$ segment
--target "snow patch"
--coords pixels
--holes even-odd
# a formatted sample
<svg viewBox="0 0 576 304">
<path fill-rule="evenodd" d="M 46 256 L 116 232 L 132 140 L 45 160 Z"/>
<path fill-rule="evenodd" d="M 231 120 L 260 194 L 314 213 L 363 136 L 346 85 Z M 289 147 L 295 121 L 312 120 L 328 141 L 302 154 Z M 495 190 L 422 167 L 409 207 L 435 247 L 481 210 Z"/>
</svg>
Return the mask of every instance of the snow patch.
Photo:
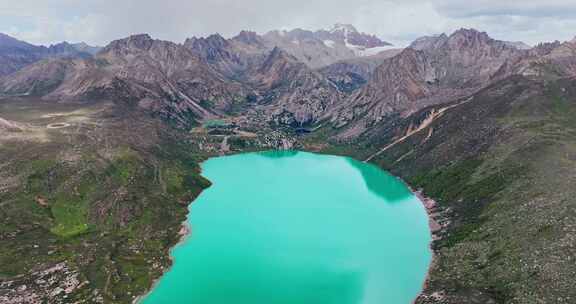
<svg viewBox="0 0 576 304">
<path fill-rule="evenodd" d="M 375 55 L 383 51 L 397 48 L 396 46 L 390 45 L 378 47 L 368 48 L 361 46 L 355 45 L 348 42 L 348 39 L 346 39 L 345 42 L 346 47 L 354 52 L 355 56 L 362 57 Z"/>
<path fill-rule="evenodd" d="M 344 24 L 338 23 L 333 26 L 333 27 L 330 31 L 330 33 L 343 32 L 345 37 L 347 37 L 349 33 L 357 33 L 357 31 L 355 27 L 349 24 Z"/>
<path fill-rule="evenodd" d="M 362 50 L 359 51 L 359 56 L 370 56 L 375 55 L 383 51 L 384 51 L 397 48 L 397 47 L 390 45 L 386 46 L 383 46 L 379 47 L 369 48 Z"/>
<path fill-rule="evenodd" d="M 520 50 L 527 50 L 532 48 L 531 46 L 521 41 L 504 41 L 504 43 L 508 46 L 513 47 Z"/>
<path fill-rule="evenodd" d="M 336 43 L 335 41 L 331 40 L 324 40 L 323 42 L 327 47 L 334 48 L 334 47 Z"/>
</svg>

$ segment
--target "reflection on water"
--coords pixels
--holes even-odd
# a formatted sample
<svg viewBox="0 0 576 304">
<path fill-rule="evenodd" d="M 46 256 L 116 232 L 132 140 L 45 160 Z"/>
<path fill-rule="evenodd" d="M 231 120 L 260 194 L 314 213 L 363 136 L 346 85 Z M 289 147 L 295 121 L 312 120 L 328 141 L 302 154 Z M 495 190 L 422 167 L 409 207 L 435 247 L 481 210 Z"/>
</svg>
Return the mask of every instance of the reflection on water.
<svg viewBox="0 0 576 304">
<path fill-rule="evenodd" d="M 275 150 L 271 151 L 268 151 L 260 153 L 258 153 L 258 157 L 259 156 L 270 158 L 282 158 L 293 157 L 297 155 L 302 152 L 295 150 Z"/>
<path fill-rule="evenodd" d="M 366 187 L 373 193 L 390 203 L 400 202 L 409 198 L 412 197 L 412 193 L 401 180 L 382 170 L 373 164 L 365 163 L 346 157 L 341 157 L 344 159 L 362 175 Z M 269 151 L 258 153 L 259 156 L 277 159 L 294 157 L 301 153 L 306 153 L 295 150 L 281 150 L 279 151 Z"/>
<path fill-rule="evenodd" d="M 413 195 L 403 182 L 399 179 L 382 170 L 374 165 L 366 163 L 363 163 L 353 159 L 347 158 L 348 163 L 360 172 L 368 189 L 373 193 L 390 203 L 399 202 L 409 198 Z"/>
</svg>

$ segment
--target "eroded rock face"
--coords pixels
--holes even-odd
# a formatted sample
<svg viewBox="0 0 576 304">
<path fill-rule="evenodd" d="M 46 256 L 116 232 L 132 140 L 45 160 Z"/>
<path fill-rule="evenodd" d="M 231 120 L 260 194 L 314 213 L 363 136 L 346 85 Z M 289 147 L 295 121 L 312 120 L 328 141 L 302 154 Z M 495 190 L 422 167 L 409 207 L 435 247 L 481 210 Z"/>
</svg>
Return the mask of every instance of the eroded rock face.
<svg viewBox="0 0 576 304">
<path fill-rule="evenodd" d="M 375 36 L 359 32 L 351 25 L 336 24 L 332 29 L 313 31 L 298 29 L 287 31 L 271 31 L 262 35 L 247 30 L 230 39 L 225 39 L 219 35 L 212 35 L 205 38 L 198 38 L 194 37 L 186 40 L 185 45 L 196 52 L 210 63 L 218 62 L 222 71 L 231 72 L 237 72 L 250 63 L 246 55 L 264 55 L 278 47 L 313 69 L 322 68 L 339 61 L 375 55 L 384 50 L 391 48 L 391 44 L 382 40 Z"/>
<path fill-rule="evenodd" d="M 143 101 L 142 105 L 156 114 L 172 119 L 183 125 L 188 124 L 190 120 L 214 117 L 219 111 L 223 111 L 238 99 L 245 95 L 242 86 L 228 79 L 207 65 L 185 47 L 171 42 L 155 40 L 144 34 L 114 41 L 98 53 L 95 58 L 85 59 L 59 59 L 40 62 L 29 66 L 23 70 L 0 81 L 0 89 L 11 94 L 31 94 L 43 96 L 46 100 L 73 101 L 89 101 L 93 99 L 119 99 L 137 102 Z"/>
<path fill-rule="evenodd" d="M 332 29 L 328 30 L 308 31 L 309 30 L 296 29 L 289 31 L 271 31 L 262 36 L 265 43 L 271 47 L 279 47 L 314 69 L 321 68 L 337 62 L 343 60 L 371 55 L 374 55 L 391 47 L 390 43 L 384 41 L 373 35 L 362 33 L 351 25 L 343 24 L 336 24 Z"/>
<path fill-rule="evenodd" d="M 114 41 L 100 51 L 92 58 L 57 58 L 28 65 L 22 70 L 0 80 L 0 91 L 9 95 L 37 95 L 46 100 L 84 102 L 96 99 L 114 99 L 133 103 L 159 116 L 175 121 L 177 125 L 188 126 L 192 123 L 225 115 L 230 111 L 258 105 L 271 117 L 271 123 L 297 126 L 314 123 L 317 119 L 326 115 L 341 99 L 343 90 L 335 84 L 339 81 L 356 89 L 365 81 L 354 82 L 350 73 L 343 76 L 333 74 L 333 80 L 328 81 L 326 77 L 311 68 L 329 64 L 342 59 L 360 57 L 362 51 L 390 45 L 374 36 L 360 33 L 350 25 L 338 25 L 329 31 L 306 31 L 297 29 L 290 32 L 271 32 L 263 36 L 245 30 L 229 40 L 215 34 L 205 38 L 189 38 L 183 45 L 153 39 L 147 34 L 136 35 Z M 358 63 L 349 63 L 364 79 L 383 59 L 379 57 Z M 79 46 L 63 43 L 52 47 L 53 52 L 70 53 Z"/>
<path fill-rule="evenodd" d="M 542 43 L 524 53 L 522 56 L 509 59 L 499 72 L 494 75 L 493 81 L 501 80 L 507 76 L 513 74 L 521 75 L 529 77 L 544 77 L 550 79 L 557 79 L 569 77 L 574 77 L 576 74 L 576 40 L 561 43 L 557 41 L 550 43 Z"/>
<path fill-rule="evenodd" d="M 223 116 L 256 107 L 268 114 L 272 123 L 295 126 L 312 125 L 322 120 L 328 120 L 338 128 L 346 127 L 351 131 L 342 133 L 344 137 L 358 135 L 371 126 L 384 120 L 390 115 L 406 115 L 427 106 L 467 96 L 492 82 L 516 74 L 528 76 L 551 72 L 545 68 L 551 64 L 558 68 L 551 73 L 559 77 L 576 74 L 573 42 L 546 44 L 527 50 L 508 42 L 492 39 L 486 33 L 463 28 L 451 34 L 420 38 L 405 50 L 390 50 L 371 56 L 361 56 L 357 48 L 371 49 L 385 47 L 387 43 L 373 36 L 360 33 L 349 25 L 338 25 L 330 31 L 276 31 L 261 35 L 246 30 L 229 40 L 215 34 L 205 38 L 190 38 L 182 45 L 166 41 L 156 40 L 145 34 L 135 35 L 112 42 L 92 58 L 82 59 L 55 59 L 39 62 L 0 80 L 0 91 L 9 94 L 26 94 L 39 95 L 49 100 L 70 101 L 84 101 L 96 98 L 106 98 L 131 102 L 157 115 L 175 121 L 177 125 L 188 126 L 193 122 Z M 332 63 L 318 70 L 312 68 Z"/>
<path fill-rule="evenodd" d="M 354 58 L 350 59 L 342 60 L 317 70 L 342 91 L 346 93 L 350 93 L 360 88 L 367 83 L 375 69 L 383 63 L 387 59 L 395 56 L 402 52 L 402 49 L 389 49 L 381 52 L 375 55 Z"/>
<path fill-rule="evenodd" d="M 340 40 L 351 45 L 367 48 L 365 49 L 387 46 L 391 45 L 391 44 L 380 39 L 377 36 L 359 32 L 353 25 L 347 24 L 343 24 L 339 23 L 334 25 L 332 29 L 328 31 L 318 31 L 319 35 L 329 39 Z"/>
<path fill-rule="evenodd" d="M 447 34 L 443 34 L 432 36 L 425 36 L 417 39 L 413 42 L 411 43 L 409 47 L 416 50 L 433 49 L 435 49 L 439 47 L 444 43 L 445 43 L 448 38 Z"/>
<path fill-rule="evenodd" d="M 305 65 L 279 48 L 275 48 L 259 68 L 253 71 L 252 82 L 263 94 L 263 102 L 270 105 L 267 110 L 271 115 L 271 120 L 277 123 L 298 126 L 313 123 L 339 102 L 340 94 L 321 74 L 310 69 Z"/>
<path fill-rule="evenodd" d="M 520 57 L 526 52 L 510 46 L 504 42 L 492 39 L 485 33 L 474 30 L 461 29 L 449 36 L 443 35 L 421 39 L 414 44 L 415 48 L 407 48 L 396 56 L 387 60 L 375 70 L 369 82 L 360 90 L 348 98 L 343 107 L 337 110 L 332 119 L 336 125 L 341 127 L 354 122 L 353 131 L 344 134 L 348 136 L 357 136 L 372 125 L 381 121 L 393 113 L 408 114 L 427 106 L 463 97 L 489 84 L 493 76 L 510 60 Z"/>
<path fill-rule="evenodd" d="M 315 71 L 281 48 L 275 47 L 270 51 L 264 46 L 261 37 L 245 32 L 229 40 L 224 40 L 221 36 L 214 35 L 207 38 L 195 38 L 187 40 L 185 45 L 200 56 L 214 68 L 227 75 L 236 79 L 254 94 L 251 103 L 260 107 L 267 113 L 274 124 L 297 126 L 313 123 L 335 105 L 341 98 L 341 92 L 320 73 Z"/>
<path fill-rule="evenodd" d="M 0 131 L 20 131 L 21 129 L 21 128 L 20 124 L 4 119 L 0 117 Z"/>
<path fill-rule="evenodd" d="M 67 303 L 71 301 L 81 293 L 88 289 L 88 281 L 83 280 L 82 276 L 78 271 L 71 268 L 65 261 L 48 268 L 30 273 L 26 275 L 7 281 L 0 281 L 0 302 L 8 304 L 19 304 L 23 303 L 36 304 L 44 303 L 48 302 L 53 303 Z M 85 302 L 103 303 L 103 299 L 97 292 L 85 295 L 83 295 L 81 300 Z"/>
<path fill-rule="evenodd" d="M 93 51 L 97 49 L 86 44 L 70 44 L 66 42 L 59 43 L 48 47 L 34 45 L 0 33 L 0 77 L 6 75 L 16 72 L 26 66 L 46 58 L 87 58 L 91 56 Z"/>
</svg>

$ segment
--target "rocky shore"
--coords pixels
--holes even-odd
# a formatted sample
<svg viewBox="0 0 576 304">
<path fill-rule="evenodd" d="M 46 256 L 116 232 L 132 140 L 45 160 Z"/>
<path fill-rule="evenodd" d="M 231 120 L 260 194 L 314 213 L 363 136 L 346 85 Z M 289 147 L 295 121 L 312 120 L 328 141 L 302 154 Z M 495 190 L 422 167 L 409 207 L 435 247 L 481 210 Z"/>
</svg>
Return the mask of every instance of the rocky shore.
<svg viewBox="0 0 576 304">
<path fill-rule="evenodd" d="M 436 260 L 436 253 L 433 246 L 434 242 L 440 240 L 442 232 L 447 226 L 449 224 L 448 219 L 443 211 L 440 210 L 437 202 L 433 199 L 425 196 L 422 190 L 413 191 L 413 192 L 425 208 L 428 215 L 430 232 L 431 232 L 432 240 L 430 244 L 430 249 L 432 257 L 424 283 L 422 291 L 413 302 L 414 303 L 430 301 L 438 302 L 442 300 L 442 295 L 437 293 L 428 294 L 426 291 L 432 268 L 435 266 Z"/>
</svg>

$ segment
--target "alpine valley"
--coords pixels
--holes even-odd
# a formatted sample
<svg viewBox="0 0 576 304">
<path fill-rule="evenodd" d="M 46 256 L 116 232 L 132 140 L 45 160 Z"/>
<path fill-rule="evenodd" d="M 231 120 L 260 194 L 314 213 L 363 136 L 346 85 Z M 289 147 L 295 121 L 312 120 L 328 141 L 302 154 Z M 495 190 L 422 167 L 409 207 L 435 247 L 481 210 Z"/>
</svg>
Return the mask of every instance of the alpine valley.
<svg viewBox="0 0 576 304">
<path fill-rule="evenodd" d="M 146 34 L 133 35 L 99 47 L 65 42 L 47 47 L 33 45 L 0 33 L 0 303 L 131 303 L 148 292 L 172 263 L 169 250 L 180 240 L 189 205 L 211 182 L 200 175 L 200 163 L 213 156 L 275 149 L 296 150 L 346 156 L 377 165 L 399 177 L 422 195 L 432 221 L 434 258 L 425 287 L 415 303 L 574 303 L 576 299 L 576 200 L 576 41 L 543 43 L 532 47 L 522 43 L 496 40 L 472 28 L 418 39 L 403 49 L 345 24 L 336 24 L 332 29 L 313 31 L 298 29 L 260 34 L 244 31 L 229 39 L 217 34 L 206 37 L 192 37 L 180 43 L 155 39 Z M 234 172 L 241 180 L 243 172 Z"/>
</svg>

